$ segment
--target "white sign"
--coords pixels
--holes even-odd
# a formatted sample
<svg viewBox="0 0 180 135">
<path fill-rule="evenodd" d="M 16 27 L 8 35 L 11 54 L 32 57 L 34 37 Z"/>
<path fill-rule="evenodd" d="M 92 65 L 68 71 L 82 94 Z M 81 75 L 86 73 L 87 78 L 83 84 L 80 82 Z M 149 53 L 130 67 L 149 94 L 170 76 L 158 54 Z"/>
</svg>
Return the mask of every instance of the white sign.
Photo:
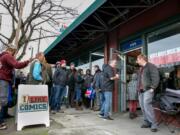
<svg viewBox="0 0 180 135">
<path fill-rule="evenodd" d="M 49 119 L 49 113 L 48 94 L 48 89 L 47 85 L 19 85 L 18 90 L 18 97 L 17 116 L 17 130 L 20 131 L 25 126 L 41 124 L 45 124 L 47 128 L 50 124 Z"/>
</svg>

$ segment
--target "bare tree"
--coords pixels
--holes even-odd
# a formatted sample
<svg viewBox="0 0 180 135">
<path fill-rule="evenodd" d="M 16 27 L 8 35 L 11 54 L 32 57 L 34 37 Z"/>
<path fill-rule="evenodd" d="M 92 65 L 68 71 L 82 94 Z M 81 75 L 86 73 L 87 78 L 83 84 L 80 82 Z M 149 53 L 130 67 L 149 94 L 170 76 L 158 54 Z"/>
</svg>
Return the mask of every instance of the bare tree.
<svg viewBox="0 0 180 135">
<path fill-rule="evenodd" d="M 27 16 L 23 15 L 21 22 L 20 32 L 20 37 L 18 41 L 18 50 L 22 49 L 22 51 L 19 56 L 18 59 L 20 59 L 24 56 L 29 42 L 36 41 L 45 38 L 55 37 L 60 34 L 56 31 L 59 26 L 59 22 L 63 20 L 75 18 L 78 14 L 76 10 L 68 7 L 63 6 L 63 1 L 65 0 L 34 0 L 28 1 L 24 0 L 25 4 L 25 5 L 30 3 L 32 4 L 28 5 L 30 9 L 30 13 L 29 11 Z M 0 34 L 0 40 L 5 46 L 7 43 L 11 43 L 14 42 L 16 36 L 16 32 L 17 26 L 19 20 L 18 19 L 20 12 L 20 0 L 1 0 L 0 3 L 0 8 L 3 7 L 8 13 L 11 17 L 11 21 L 12 29 L 11 33 L 9 37 L 8 36 L 1 33 Z M 40 32 L 40 28 L 42 32 L 46 33 L 46 36 L 38 37 L 34 37 L 35 33 Z M 42 27 L 46 25 L 45 24 L 52 28 L 51 29 L 46 28 L 48 27 Z"/>
</svg>

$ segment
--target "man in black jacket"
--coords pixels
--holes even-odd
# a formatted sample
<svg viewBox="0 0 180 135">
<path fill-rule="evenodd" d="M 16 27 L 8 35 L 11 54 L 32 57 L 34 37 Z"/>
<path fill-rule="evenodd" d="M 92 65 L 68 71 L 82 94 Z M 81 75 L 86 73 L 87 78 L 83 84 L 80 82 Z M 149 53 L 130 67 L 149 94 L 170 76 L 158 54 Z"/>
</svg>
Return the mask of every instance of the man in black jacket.
<svg viewBox="0 0 180 135">
<path fill-rule="evenodd" d="M 101 81 L 100 83 L 100 78 L 102 74 L 102 73 L 98 65 L 95 65 L 94 68 L 95 72 L 93 80 L 93 88 L 94 88 L 96 92 L 96 96 L 94 104 L 94 111 L 99 111 L 101 107 L 102 104 L 101 99 L 102 96 L 101 91 L 100 85 Z"/>
<path fill-rule="evenodd" d="M 57 67 L 56 71 L 55 72 L 53 77 L 54 89 L 55 89 L 53 95 L 53 101 L 51 109 L 51 113 L 56 114 L 54 113 L 59 112 L 63 113 L 62 109 L 61 111 L 61 106 L 64 94 L 66 90 L 67 80 L 68 82 L 67 75 L 66 66 L 66 62 L 65 60 L 61 60 L 60 63 L 60 67 Z"/>
<path fill-rule="evenodd" d="M 74 107 L 75 103 L 74 105 L 75 95 L 75 78 L 76 70 L 75 65 L 72 61 L 70 64 L 70 69 L 68 71 L 68 79 L 69 93 L 68 100 L 69 98 L 69 105 L 72 107 Z"/>
<path fill-rule="evenodd" d="M 151 63 L 147 62 L 147 59 L 145 55 L 141 54 L 137 57 L 137 62 L 141 67 L 139 73 L 138 89 L 139 93 L 139 102 L 141 107 L 142 113 L 143 111 L 144 122 L 141 128 L 151 128 L 152 133 L 153 132 L 157 132 L 157 123 L 155 119 L 154 109 L 153 109 L 152 105 L 152 101 L 154 94 L 154 92 L 158 86 L 159 82 L 160 79 L 158 70 L 156 66 Z"/>
<path fill-rule="evenodd" d="M 117 64 L 117 61 L 116 60 L 113 60 L 109 61 L 109 64 L 104 64 L 103 67 L 104 80 L 102 88 L 102 105 L 101 110 L 99 116 L 104 118 L 105 119 L 110 120 L 114 120 L 109 116 L 112 104 L 112 92 L 114 88 L 114 80 L 119 79 L 119 75 L 118 74 L 114 74 L 114 72 L 113 68 L 115 68 Z"/>
</svg>

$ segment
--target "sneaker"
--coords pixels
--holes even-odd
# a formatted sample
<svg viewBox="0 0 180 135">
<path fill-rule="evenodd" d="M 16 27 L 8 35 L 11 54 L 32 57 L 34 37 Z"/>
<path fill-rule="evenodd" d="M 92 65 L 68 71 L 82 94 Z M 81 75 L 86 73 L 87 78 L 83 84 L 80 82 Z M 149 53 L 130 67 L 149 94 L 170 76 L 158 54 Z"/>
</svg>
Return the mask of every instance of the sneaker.
<svg viewBox="0 0 180 135">
<path fill-rule="evenodd" d="M 56 111 L 52 110 L 51 111 L 52 114 L 56 114 Z"/>
<path fill-rule="evenodd" d="M 143 124 L 141 127 L 142 128 L 150 128 L 152 126 Z"/>
<path fill-rule="evenodd" d="M 152 132 L 156 132 L 159 131 L 155 128 L 152 128 L 151 131 Z"/>
<path fill-rule="evenodd" d="M 93 110 L 96 111 L 100 111 L 100 108 L 98 107 L 94 107 Z"/>
<path fill-rule="evenodd" d="M 0 125 L 0 130 L 4 130 L 7 129 L 7 125 L 1 124 Z"/>
<path fill-rule="evenodd" d="M 62 110 L 58 110 L 57 113 L 64 113 L 64 111 Z"/>
<path fill-rule="evenodd" d="M 6 114 L 4 118 L 9 119 L 9 118 L 13 118 L 14 116 L 7 114 L 7 116 Z"/>
<path fill-rule="evenodd" d="M 0 124 L 0 125 L 7 126 L 7 124 L 3 122 L 3 123 Z"/>
<path fill-rule="evenodd" d="M 109 116 L 107 117 L 103 117 L 103 119 L 108 120 L 115 120 Z"/>
<path fill-rule="evenodd" d="M 104 117 L 103 114 L 98 114 L 98 117 L 103 118 Z"/>
</svg>

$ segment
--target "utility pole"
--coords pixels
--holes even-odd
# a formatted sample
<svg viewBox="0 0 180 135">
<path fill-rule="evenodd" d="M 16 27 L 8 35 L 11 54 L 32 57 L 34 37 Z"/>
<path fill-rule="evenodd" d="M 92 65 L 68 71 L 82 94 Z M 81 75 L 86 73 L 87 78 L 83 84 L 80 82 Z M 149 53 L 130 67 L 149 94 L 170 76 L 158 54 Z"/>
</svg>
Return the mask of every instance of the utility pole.
<svg viewBox="0 0 180 135">
<path fill-rule="evenodd" d="M 2 14 L 0 14 L 0 29 L 1 31 L 2 19 Z"/>
<path fill-rule="evenodd" d="M 41 36 L 42 28 L 41 26 L 39 35 L 38 46 L 37 53 L 41 52 L 40 51 L 40 44 Z"/>
<path fill-rule="evenodd" d="M 31 60 L 33 57 L 33 52 L 34 48 L 32 46 L 28 49 L 31 50 Z"/>
<path fill-rule="evenodd" d="M 18 47 L 19 35 L 22 23 L 22 19 L 23 11 L 25 3 L 24 0 L 20 0 L 20 9 L 19 14 L 17 27 L 16 31 L 15 44 L 18 49 Z"/>
</svg>

